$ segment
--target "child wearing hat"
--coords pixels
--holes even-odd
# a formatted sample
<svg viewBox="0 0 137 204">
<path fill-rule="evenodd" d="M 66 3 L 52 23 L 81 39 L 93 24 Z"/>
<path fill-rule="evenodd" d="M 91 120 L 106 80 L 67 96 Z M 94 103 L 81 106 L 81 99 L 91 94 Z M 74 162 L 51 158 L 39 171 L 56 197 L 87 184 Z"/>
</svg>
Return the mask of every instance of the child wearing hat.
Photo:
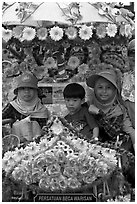
<svg viewBox="0 0 137 204">
<path fill-rule="evenodd" d="M 36 126 L 34 133 L 39 132 L 40 135 L 40 131 L 43 126 L 45 126 L 50 116 L 50 114 L 46 107 L 42 104 L 40 99 L 38 96 L 38 79 L 30 72 L 25 72 L 16 79 L 16 86 L 14 90 L 14 93 L 16 96 L 14 100 L 8 103 L 2 112 L 2 119 L 12 119 L 12 129 L 14 134 L 20 134 L 17 136 L 20 136 L 21 142 L 28 140 L 33 140 L 30 137 L 29 133 L 26 133 L 29 135 L 24 135 L 26 131 L 27 125 L 26 127 L 27 122 L 34 121 Z M 22 129 L 22 132 L 19 131 L 19 129 Z M 21 121 L 19 122 L 17 124 L 17 121 Z M 23 127 L 24 123 L 25 125 L 23 129 Z M 16 130 L 16 131 L 13 130 L 17 129 Z"/>
<path fill-rule="evenodd" d="M 93 116 L 89 113 L 88 109 L 88 105 L 87 107 L 85 102 L 84 104 L 85 98 L 85 90 L 82 85 L 81 85 L 77 83 L 70 83 L 65 87 L 63 91 L 63 95 L 65 100 L 66 106 L 69 112 L 65 117 L 66 120 L 73 125 L 73 127 L 79 131 L 85 138 L 90 140 L 93 139 L 98 140 L 99 129 L 97 124 Z"/>
<path fill-rule="evenodd" d="M 135 131 L 133 127 L 124 104 L 120 95 L 120 83 L 118 79 L 119 78 L 117 74 L 114 70 L 110 70 L 108 69 L 94 75 L 92 75 L 88 78 L 86 82 L 88 86 L 92 88 L 94 90 L 92 100 L 88 103 L 90 103 L 89 111 L 95 114 L 95 118 L 97 119 L 100 129 L 100 138 L 103 142 L 106 141 L 112 141 L 117 142 L 115 141 L 119 140 L 124 144 L 122 145 L 127 144 L 128 141 L 129 143 L 127 148 L 130 149 L 131 147 L 129 140 L 130 141 L 131 139 L 134 146 L 135 142 Z"/>
<path fill-rule="evenodd" d="M 134 150 L 133 147 L 135 144 L 135 131 L 129 118 L 127 110 L 125 107 L 121 97 L 120 92 L 121 91 L 119 86 L 118 79 L 119 78 L 116 71 L 112 70 L 104 70 L 97 74 L 93 75 L 92 74 L 89 78 L 88 77 L 86 82 L 89 87 L 93 89 L 93 96 L 91 101 L 90 99 L 90 103 L 89 110 L 94 116 L 99 126 L 99 137 L 102 142 L 108 141 L 109 142 L 113 142 L 118 145 L 118 144 L 124 149 L 134 154 Z M 122 167 L 124 170 L 124 174 L 129 182 L 131 183 L 134 188 L 135 180 L 135 169 L 134 162 L 130 162 L 130 157 L 128 160 L 127 155 L 123 154 L 125 155 L 122 158 Z"/>
</svg>

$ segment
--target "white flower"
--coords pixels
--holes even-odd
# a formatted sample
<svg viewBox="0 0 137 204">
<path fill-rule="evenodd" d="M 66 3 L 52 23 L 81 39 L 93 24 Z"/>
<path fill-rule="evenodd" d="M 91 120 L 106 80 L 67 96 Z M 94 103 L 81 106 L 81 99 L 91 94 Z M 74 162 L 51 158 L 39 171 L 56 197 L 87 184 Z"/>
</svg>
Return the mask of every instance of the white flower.
<svg viewBox="0 0 137 204">
<path fill-rule="evenodd" d="M 23 33 L 23 37 L 22 35 L 23 40 L 25 40 L 30 41 L 34 39 L 35 37 L 36 32 L 35 29 L 34 29 L 30 27 L 26 27 L 25 29 L 24 27 Z"/>
<path fill-rule="evenodd" d="M 114 24 L 108 24 L 108 26 L 106 28 L 108 36 L 113 37 L 116 35 L 117 31 L 117 26 Z"/>
<path fill-rule="evenodd" d="M 62 40 L 63 34 L 63 29 L 58 27 L 59 26 L 54 26 L 54 27 L 50 29 L 49 34 L 50 32 L 50 36 L 52 40 L 59 41 L 61 38 Z"/>
<path fill-rule="evenodd" d="M 70 27 L 66 29 L 65 33 L 68 37 L 70 39 L 75 39 L 77 36 L 77 29 L 73 27 Z"/>
<path fill-rule="evenodd" d="M 92 31 L 93 27 L 91 26 L 87 27 L 89 26 L 83 25 L 80 29 L 79 31 L 79 35 L 81 39 L 85 40 L 89 40 L 92 36 L 93 32 Z"/>
<path fill-rule="evenodd" d="M 48 33 L 47 28 L 41 28 L 37 30 L 37 36 L 39 40 L 45 40 L 47 37 Z"/>
<path fill-rule="evenodd" d="M 11 30 L 2 28 L 2 37 L 4 41 L 8 42 L 8 39 L 9 41 L 12 37 L 12 31 Z"/>
</svg>

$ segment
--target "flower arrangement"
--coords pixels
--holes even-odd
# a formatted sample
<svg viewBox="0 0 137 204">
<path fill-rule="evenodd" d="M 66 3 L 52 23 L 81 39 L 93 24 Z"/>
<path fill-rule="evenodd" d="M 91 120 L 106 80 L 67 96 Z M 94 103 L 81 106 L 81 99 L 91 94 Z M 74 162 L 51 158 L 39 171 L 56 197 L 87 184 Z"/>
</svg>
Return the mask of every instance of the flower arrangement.
<svg viewBox="0 0 137 204">
<path fill-rule="evenodd" d="M 86 41 L 93 38 L 93 30 L 96 31 L 96 36 L 100 38 L 105 38 L 106 36 L 111 37 L 115 37 L 119 31 L 120 36 L 124 36 L 130 39 L 134 33 L 134 27 L 129 24 L 124 24 L 124 23 L 119 26 L 116 25 L 118 24 L 110 23 L 103 23 L 105 24 L 100 23 L 100 24 L 87 26 L 86 24 L 81 26 L 71 26 L 67 28 L 63 28 L 60 26 L 55 26 L 51 28 L 47 28 L 49 29 L 43 27 L 39 28 L 33 28 L 25 26 L 23 30 L 22 31 L 21 26 L 17 26 L 12 29 L 7 29 L 3 28 L 2 37 L 5 42 L 9 41 L 12 37 L 17 38 L 21 41 L 21 42 L 25 40 L 30 41 L 34 39 L 36 37 L 41 41 L 46 40 L 48 36 L 51 40 L 56 41 L 60 41 L 66 35 L 70 40 L 74 40 L 78 37 L 83 40 Z"/>
<path fill-rule="evenodd" d="M 30 189 L 34 189 L 38 192 L 66 192 L 75 191 L 86 188 L 98 185 L 102 182 L 106 183 L 110 176 L 119 169 L 119 154 L 115 148 L 108 145 L 93 141 L 90 142 L 86 140 L 81 138 L 81 136 L 77 131 L 62 118 L 56 117 L 54 116 L 52 120 L 49 123 L 48 128 L 45 126 L 43 129 L 44 133 L 39 142 L 34 141 L 29 143 L 24 147 L 16 147 L 13 151 L 9 151 L 4 154 L 2 161 L 2 167 L 6 177 L 10 177 L 11 180 L 16 183 L 21 184 L 24 189 L 25 186 Z M 111 198 L 111 194 L 109 198 Z"/>
<path fill-rule="evenodd" d="M 3 165 L 3 169 L 7 175 L 11 174 L 12 178 L 16 181 L 25 183 L 27 185 L 35 184 L 44 191 L 48 190 L 54 191 L 59 190 L 63 191 L 69 188 L 76 189 L 81 187 L 86 184 L 86 185 L 91 184 L 99 178 L 107 177 L 117 166 L 117 155 L 115 150 L 107 148 L 104 148 L 99 145 L 92 144 L 83 139 L 77 138 L 75 137 L 74 133 L 70 132 L 68 128 L 63 126 L 61 122 L 57 118 L 48 131 L 48 134 L 43 137 L 39 143 L 32 142 L 24 148 L 16 148 L 15 151 L 9 151 L 5 153 L 2 161 Z M 50 137 L 54 134 L 54 137 Z"/>
</svg>

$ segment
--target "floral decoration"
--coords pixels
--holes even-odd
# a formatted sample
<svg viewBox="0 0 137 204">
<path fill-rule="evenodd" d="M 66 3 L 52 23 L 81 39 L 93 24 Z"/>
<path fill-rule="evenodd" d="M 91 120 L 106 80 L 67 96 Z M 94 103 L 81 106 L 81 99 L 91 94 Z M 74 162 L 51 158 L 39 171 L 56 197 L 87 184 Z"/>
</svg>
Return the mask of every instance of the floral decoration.
<svg viewBox="0 0 137 204">
<path fill-rule="evenodd" d="M 80 62 L 81 61 L 77 58 L 79 57 L 71 56 L 68 61 L 68 66 L 72 69 L 74 69 L 79 66 Z"/>
<path fill-rule="evenodd" d="M 62 39 L 63 35 L 63 29 L 58 26 L 53 26 L 55 27 L 51 28 L 49 33 L 50 33 L 51 40 L 52 39 L 56 41 L 58 41 Z"/>
<path fill-rule="evenodd" d="M 24 27 L 22 26 L 18 26 L 14 28 L 13 27 L 13 32 L 12 33 L 14 37 L 14 38 L 21 39 L 23 32 Z"/>
<path fill-rule="evenodd" d="M 47 28 L 41 28 L 37 30 L 37 36 L 39 40 L 45 40 L 47 38 L 48 32 Z"/>
<path fill-rule="evenodd" d="M 100 38 L 104 38 L 105 37 L 107 32 L 106 27 L 106 25 L 105 24 L 101 24 L 97 26 L 96 31 L 96 35 Z"/>
<path fill-rule="evenodd" d="M 114 24 L 108 24 L 107 28 L 106 26 L 107 34 L 108 36 L 113 37 L 116 35 L 117 31 L 117 26 Z"/>
<path fill-rule="evenodd" d="M 65 34 L 69 37 L 68 38 L 72 40 L 76 38 L 77 36 L 77 29 L 74 27 L 69 27 L 65 30 Z"/>
<path fill-rule="evenodd" d="M 55 127 L 48 131 L 49 137 L 46 133 L 39 143 L 33 142 L 29 144 L 24 148 L 17 148 L 13 151 L 9 151 L 5 153 L 2 161 L 3 169 L 7 175 L 10 174 L 15 181 L 25 183 L 26 185 L 30 185 L 35 184 L 36 186 L 44 191 L 48 190 L 55 191 L 59 190 L 63 191 L 69 189 L 75 189 L 80 188 L 84 185 L 88 185 L 91 184 L 100 178 L 107 177 L 114 171 L 117 166 L 117 154 L 114 149 L 104 148 L 100 145 L 96 145 L 88 142 L 84 139 L 76 138 L 74 133 L 70 132 L 70 130 L 57 120 L 60 119 L 55 119 L 58 124 L 57 129 L 58 131 L 60 126 L 60 131 L 57 132 Z M 54 122 L 51 127 L 56 126 Z M 50 136 L 54 134 L 54 138 Z"/>
<path fill-rule="evenodd" d="M 2 37 L 5 42 L 8 42 L 12 37 L 12 30 L 2 28 Z"/>
<path fill-rule="evenodd" d="M 36 33 L 35 29 L 34 29 L 30 27 L 27 27 L 23 29 L 23 33 L 22 38 L 21 40 L 25 40 L 30 41 L 34 39 L 36 34 Z"/>
<path fill-rule="evenodd" d="M 120 178 L 119 176 L 120 166 L 119 162 L 120 154 L 113 145 L 100 143 L 93 140 L 89 141 L 85 140 L 75 129 L 74 127 L 67 123 L 67 121 L 60 117 L 54 116 L 49 123 L 49 127 L 43 127 L 43 135 L 39 141 L 33 141 L 23 147 L 17 147 L 12 151 L 8 151 L 4 153 L 2 161 L 2 166 L 6 179 L 10 178 L 11 182 L 18 184 L 22 187 L 22 193 L 27 193 L 24 189 L 33 190 L 36 194 L 42 192 L 59 192 L 64 193 L 70 192 L 70 190 L 74 192 L 78 190 L 86 189 L 90 188 L 94 186 L 98 189 L 98 185 L 107 185 L 107 190 L 109 194 L 108 198 L 106 192 L 103 187 L 99 191 L 97 190 L 97 194 L 102 193 L 106 197 L 106 201 L 113 198 L 114 199 L 118 198 L 118 196 L 125 196 L 124 191 L 126 187 L 123 180 L 119 182 L 115 192 L 111 192 L 111 187 L 107 182 L 109 178 L 114 176 L 114 179 Z M 123 178 L 121 175 L 121 180 Z"/>
<path fill-rule="evenodd" d="M 91 26 L 89 27 L 85 25 L 84 25 L 80 28 L 79 33 L 79 35 L 81 39 L 85 40 L 89 40 L 92 36 L 93 33 L 92 30 L 93 27 Z"/>
<path fill-rule="evenodd" d="M 54 58 L 52 57 L 48 57 L 45 62 L 44 64 L 46 68 L 50 68 L 48 69 L 55 68 L 56 67 L 56 63 Z"/>
</svg>

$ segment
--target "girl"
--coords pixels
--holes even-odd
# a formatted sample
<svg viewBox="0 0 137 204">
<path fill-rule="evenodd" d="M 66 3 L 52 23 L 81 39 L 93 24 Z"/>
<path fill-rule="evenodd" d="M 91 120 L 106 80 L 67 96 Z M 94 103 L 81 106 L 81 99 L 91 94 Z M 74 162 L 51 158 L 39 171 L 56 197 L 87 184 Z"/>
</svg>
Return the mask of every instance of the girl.
<svg viewBox="0 0 137 204">
<path fill-rule="evenodd" d="M 134 147 L 135 141 L 135 131 L 128 116 L 127 110 L 126 109 L 123 104 L 120 94 L 120 89 L 117 76 L 114 70 L 105 70 L 97 74 L 93 75 L 91 75 L 87 80 L 87 85 L 93 89 L 94 89 L 92 99 L 89 101 L 90 105 L 89 110 L 90 112 L 95 114 L 95 118 L 97 119 L 100 129 L 100 137 L 103 142 L 106 141 L 115 141 L 120 140 L 123 146 L 129 150 L 130 148 L 131 150 L 130 138 L 132 141 Z"/>
<path fill-rule="evenodd" d="M 37 130 L 40 129 L 44 126 L 45 126 L 50 116 L 50 114 L 46 107 L 41 103 L 41 101 L 38 96 L 38 81 L 36 77 L 30 72 L 26 72 L 17 78 L 16 83 L 16 88 L 14 89 L 14 93 L 16 97 L 13 101 L 9 102 L 2 112 L 2 119 L 8 119 L 10 118 L 12 122 L 12 131 L 14 128 L 14 134 L 16 133 L 15 129 L 17 130 L 20 135 L 20 139 L 23 141 L 23 137 L 25 137 L 24 139 L 29 140 L 33 140 L 30 137 L 28 130 L 26 130 L 28 122 L 34 121 L 38 123 L 35 123 L 35 130 L 39 132 L 41 132 Z M 25 122 L 25 128 L 22 127 Z M 19 122 L 17 123 L 16 121 L 20 121 L 20 124 Z M 25 135 L 23 134 L 27 134 L 27 136 Z M 20 131 L 18 130 L 21 129 Z"/>
<path fill-rule="evenodd" d="M 89 111 L 93 114 L 95 114 L 95 118 L 98 123 L 99 127 L 99 132 L 100 132 L 99 136 L 101 141 L 104 142 L 106 141 L 113 142 L 120 145 L 123 148 L 130 152 L 134 153 L 134 151 L 133 146 L 135 149 L 135 131 L 129 118 L 127 110 L 123 104 L 124 104 L 121 98 L 120 92 L 120 84 L 118 78 L 119 78 L 114 70 L 110 70 L 108 69 L 94 75 L 91 75 L 87 80 L 87 85 L 93 89 L 93 96 L 91 100 L 90 99 L 90 104 Z M 135 169 L 134 162 L 131 162 L 126 153 L 124 154 L 123 154 L 121 159 L 123 172 L 127 180 L 131 183 L 132 187 L 134 187 L 135 183 Z"/>
</svg>

